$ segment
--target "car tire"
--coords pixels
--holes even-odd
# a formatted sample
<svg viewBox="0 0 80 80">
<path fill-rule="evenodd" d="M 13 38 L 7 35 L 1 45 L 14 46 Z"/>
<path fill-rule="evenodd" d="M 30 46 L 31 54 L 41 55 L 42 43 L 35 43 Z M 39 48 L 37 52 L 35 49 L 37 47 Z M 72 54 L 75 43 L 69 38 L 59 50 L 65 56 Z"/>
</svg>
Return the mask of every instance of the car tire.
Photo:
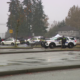
<svg viewBox="0 0 80 80">
<path fill-rule="evenodd" d="M 26 44 L 29 45 L 31 44 L 27 41 Z"/>
<path fill-rule="evenodd" d="M 12 47 L 14 44 L 15 43 L 11 43 Z"/>
<path fill-rule="evenodd" d="M 75 46 L 71 43 L 69 43 L 68 46 L 68 48 L 73 48 Z"/>
<path fill-rule="evenodd" d="M 50 43 L 49 47 L 52 48 L 56 47 L 55 46 L 55 44 L 54 43 Z"/>
<path fill-rule="evenodd" d="M 41 42 L 41 47 L 44 47 L 44 42 Z"/>
</svg>

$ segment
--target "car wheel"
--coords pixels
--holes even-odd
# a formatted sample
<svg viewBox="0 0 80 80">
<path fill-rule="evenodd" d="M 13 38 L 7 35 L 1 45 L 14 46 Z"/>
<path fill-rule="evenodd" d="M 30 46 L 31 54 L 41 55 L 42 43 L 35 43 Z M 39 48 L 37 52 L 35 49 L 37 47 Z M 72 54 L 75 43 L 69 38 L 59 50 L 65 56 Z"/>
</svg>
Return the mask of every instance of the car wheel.
<svg viewBox="0 0 80 80">
<path fill-rule="evenodd" d="M 11 43 L 12 47 L 14 44 L 15 43 Z"/>
<path fill-rule="evenodd" d="M 73 48 L 74 46 L 71 42 L 69 45 L 68 43 L 68 48 Z"/>
<path fill-rule="evenodd" d="M 26 44 L 29 45 L 31 44 L 27 41 Z"/>
<path fill-rule="evenodd" d="M 54 42 L 53 44 L 52 42 L 49 46 L 50 48 L 54 48 L 55 46 Z"/>
<path fill-rule="evenodd" d="M 44 42 L 41 42 L 41 47 L 44 47 Z"/>
</svg>

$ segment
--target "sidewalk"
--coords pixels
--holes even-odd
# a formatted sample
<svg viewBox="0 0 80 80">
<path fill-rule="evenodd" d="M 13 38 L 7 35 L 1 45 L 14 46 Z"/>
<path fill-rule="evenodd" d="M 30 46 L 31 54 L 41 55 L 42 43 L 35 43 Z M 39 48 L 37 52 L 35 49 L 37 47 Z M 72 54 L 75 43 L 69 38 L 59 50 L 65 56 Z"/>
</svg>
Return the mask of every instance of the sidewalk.
<svg viewBox="0 0 80 80">
<path fill-rule="evenodd" d="M 62 52 L 62 54 L 59 52 L 61 56 L 54 54 L 57 56 L 53 58 L 55 59 L 52 58 L 54 57 L 50 58 L 50 61 L 49 58 L 47 62 L 47 58 L 42 57 L 40 58 L 34 59 L 34 58 L 33 56 L 31 60 L 31 58 L 27 56 L 27 57 L 26 61 L 25 59 L 21 59 L 15 60 L 15 59 L 10 61 L 9 59 L 10 62 L 9 63 L 5 63 L 8 65 L 4 65 L 0 66 L 0 76 L 10 75 L 17 74 L 28 73 L 37 72 L 55 70 L 72 69 L 70 68 L 80 68 L 80 55 L 79 50 L 76 58 L 75 55 L 71 55 L 73 54 L 69 55 L 65 53 L 64 56 Z M 45 49 L 37 49 L 33 48 L 35 49 L 30 49 L 26 51 L 32 51 L 30 50 L 35 51 L 41 51 L 39 50 L 45 51 Z M 11 51 L 15 52 L 13 51 L 15 50 L 11 49 L 9 50 L 5 51 L 7 50 L 2 51 L 5 52 L 5 53 Z M 27 50 L 23 50 L 21 48 L 19 51 L 25 51 Z M 77 52 L 78 51 L 74 52 L 77 53 Z M 17 52 L 18 50 L 15 51 Z M 31 55 L 30 53 L 29 55 Z"/>
<path fill-rule="evenodd" d="M 32 65 L 34 66 L 21 65 L 7 66 L 0 67 L 0 76 L 11 75 L 18 74 L 27 73 L 40 72 L 47 71 L 58 70 L 71 69 L 76 68 L 80 68 L 80 61 L 76 61 L 72 62 L 61 63 L 57 63 L 51 64 L 53 63 L 49 64 L 39 65 L 40 66 Z"/>
</svg>

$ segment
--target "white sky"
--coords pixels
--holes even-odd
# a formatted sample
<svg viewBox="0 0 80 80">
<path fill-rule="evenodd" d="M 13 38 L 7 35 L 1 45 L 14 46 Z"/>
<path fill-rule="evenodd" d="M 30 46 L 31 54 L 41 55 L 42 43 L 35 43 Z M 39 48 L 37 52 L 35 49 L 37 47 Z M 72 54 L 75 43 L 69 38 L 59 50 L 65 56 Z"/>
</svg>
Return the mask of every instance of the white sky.
<svg viewBox="0 0 80 80">
<path fill-rule="evenodd" d="M 47 16 L 48 16 L 49 20 L 48 20 L 50 24 L 55 20 L 56 21 L 60 21 L 64 20 L 67 15 L 70 8 L 74 5 L 78 6 L 76 5 L 80 6 L 80 0 L 42 0 L 44 8 L 44 11 Z M 0 33 L 5 33 L 7 31 L 6 22 L 7 24 L 8 14 L 7 16 L 8 12 L 9 4 L 6 3 L 11 0 L 1 0 L 0 3 Z"/>
</svg>

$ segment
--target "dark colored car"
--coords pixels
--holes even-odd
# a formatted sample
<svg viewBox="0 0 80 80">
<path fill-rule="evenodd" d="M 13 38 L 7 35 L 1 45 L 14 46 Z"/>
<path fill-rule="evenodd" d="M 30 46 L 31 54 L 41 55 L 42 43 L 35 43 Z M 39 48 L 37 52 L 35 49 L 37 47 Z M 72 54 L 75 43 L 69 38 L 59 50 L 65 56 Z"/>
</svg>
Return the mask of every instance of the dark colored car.
<svg viewBox="0 0 80 80">
<path fill-rule="evenodd" d="M 20 44 L 25 44 L 26 43 L 26 39 L 22 38 L 17 38 L 20 42 Z"/>
</svg>

